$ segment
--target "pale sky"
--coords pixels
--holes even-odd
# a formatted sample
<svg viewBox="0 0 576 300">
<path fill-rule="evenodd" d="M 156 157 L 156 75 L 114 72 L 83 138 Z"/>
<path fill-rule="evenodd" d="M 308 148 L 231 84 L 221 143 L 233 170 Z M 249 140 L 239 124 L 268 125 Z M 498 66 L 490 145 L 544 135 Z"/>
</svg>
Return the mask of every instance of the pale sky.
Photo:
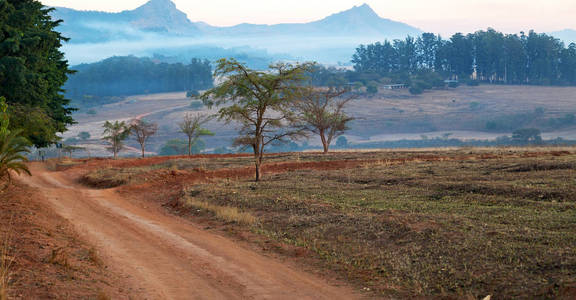
<svg viewBox="0 0 576 300">
<path fill-rule="evenodd" d="M 576 0 L 326 0 L 203 0 L 173 0 L 177 7 L 186 13 L 191 21 L 203 21 L 215 26 L 229 26 L 241 23 L 270 24 L 293 22 L 307 22 L 317 20 L 337 12 L 348 9 L 356 5 L 367 3 L 382 17 L 404 22 L 426 31 L 452 35 L 455 31 L 468 32 L 491 27 L 504 32 L 517 32 L 532 29 L 541 32 L 550 32 L 568 28 L 576 29 Z M 40 0 L 44 5 L 60 6 L 84 10 L 117 11 L 133 9 L 147 2 L 146 0 Z"/>
</svg>

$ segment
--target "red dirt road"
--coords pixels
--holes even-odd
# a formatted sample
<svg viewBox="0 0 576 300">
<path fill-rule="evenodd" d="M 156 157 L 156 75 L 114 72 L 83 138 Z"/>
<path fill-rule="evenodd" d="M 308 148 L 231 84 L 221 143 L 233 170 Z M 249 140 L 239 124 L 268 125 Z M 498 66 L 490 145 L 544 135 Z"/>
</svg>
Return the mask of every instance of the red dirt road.
<svg viewBox="0 0 576 300">
<path fill-rule="evenodd" d="M 123 199 L 113 190 L 100 190 L 88 189 L 74 183 L 66 173 L 46 171 L 42 165 L 32 164 L 33 177 L 19 177 L 22 182 L 41 190 L 54 210 L 72 223 L 80 234 L 99 250 L 104 261 L 116 272 L 127 277 L 127 284 L 142 292 L 150 299 L 354 299 L 360 297 L 352 289 L 342 286 L 335 286 L 313 275 L 296 270 L 292 267 L 247 249 L 226 238 L 207 232 L 184 220 L 166 215 L 156 210 L 138 207 Z"/>
</svg>

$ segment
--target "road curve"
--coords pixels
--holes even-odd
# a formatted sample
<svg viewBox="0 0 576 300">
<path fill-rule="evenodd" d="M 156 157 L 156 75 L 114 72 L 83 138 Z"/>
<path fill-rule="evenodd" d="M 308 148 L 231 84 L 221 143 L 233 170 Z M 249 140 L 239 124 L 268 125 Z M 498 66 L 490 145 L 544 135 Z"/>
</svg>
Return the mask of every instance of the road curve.
<svg viewBox="0 0 576 300">
<path fill-rule="evenodd" d="M 129 274 L 129 282 L 151 299 L 355 299 L 360 297 L 348 287 L 332 285 L 320 278 L 249 250 L 224 237 L 204 231 L 182 219 L 169 216 L 157 211 L 136 206 L 125 200 L 113 190 L 94 190 L 77 185 L 62 172 L 48 172 L 39 164 L 31 164 L 34 177 L 19 177 L 22 182 L 41 191 L 48 203 L 54 210 L 72 223 L 80 235 L 96 246 L 105 262 L 121 274 Z"/>
</svg>

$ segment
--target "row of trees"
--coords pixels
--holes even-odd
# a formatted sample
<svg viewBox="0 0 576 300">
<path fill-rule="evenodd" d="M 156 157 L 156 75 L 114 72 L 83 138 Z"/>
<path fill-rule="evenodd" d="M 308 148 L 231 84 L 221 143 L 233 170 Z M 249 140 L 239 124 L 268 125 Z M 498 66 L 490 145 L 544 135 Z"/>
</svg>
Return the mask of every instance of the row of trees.
<svg viewBox="0 0 576 300">
<path fill-rule="evenodd" d="M 110 149 L 113 154 L 115 160 L 118 156 L 119 152 L 124 148 L 124 142 L 128 137 L 133 136 L 140 146 L 142 159 L 146 153 L 146 145 L 149 139 L 157 133 L 158 129 L 158 124 L 139 119 L 135 119 L 128 123 L 121 121 L 113 121 L 115 122 L 106 121 L 104 125 L 103 140 L 107 141 L 110 145 Z M 202 136 L 208 136 L 214 134 L 202 126 L 210 119 L 200 114 L 186 114 L 182 122 L 179 122 L 180 132 L 185 134 L 188 139 L 187 149 L 190 157 L 192 154 L 192 149 L 199 141 Z"/>
<path fill-rule="evenodd" d="M 222 79 L 220 84 L 201 95 L 204 104 L 210 107 L 217 106 L 221 107 L 215 117 L 227 123 L 233 122 L 240 125 L 239 136 L 235 139 L 234 146 L 253 149 L 256 178 L 257 182 L 261 176 L 261 167 L 266 147 L 280 143 L 307 137 L 309 133 L 318 134 L 323 145 L 324 153 L 328 153 L 331 143 L 348 129 L 348 123 L 354 119 L 344 112 L 344 108 L 354 97 L 345 95 L 350 91 L 344 88 L 319 89 L 304 84 L 308 78 L 306 75 L 314 65 L 310 63 L 294 65 L 290 64 L 274 64 L 269 71 L 257 71 L 250 69 L 245 65 L 234 60 L 223 59 L 219 61 L 215 72 L 215 76 Z M 141 146 L 142 156 L 145 157 L 145 143 L 157 130 L 157 125 L 140 120 L 133 120 L 130 125 L 120 121 L 104 123 L 104 139 L 109 142 L 115 158 L 123 146 L 123 141 L 133 134 Z M 202 136 L 213 134 L 202 126 L 213 117 L 187 114 L 179 126 L 181 132 L 188 136 L 188 154 L 192 154 L 192 148 Z"/>
<path fill-rule="evenodd" d="M 408 37 L 404 40 L 386 41 L 368 45 L 362 45 L 357 48 L 352 60 L 355 70 L 362 73 L 373 73 L 383 76 L 396 76 L 400 74 L 413 74 L 424 71 L 436 72 L 447 78 L 464 80 L 473 79 L 494 83 L 511 84 L 558 85 L 576 85 L 576 43 L 565 46 L 563 42 L 547 34 L 541 34 L 531 31 L 527 34 L 505 34 L 491 29 L 464 35 L 459 32 L 447 40 L 438 35 L 427 32 L 416 38 Z"/>
<path fill-rule="evenodd" d="M 129 95 L 209 89 L 213 86 L 211 63 L 206 60 L 192 59 L 189 64 L 173 63 L 175 64 L 161 63 L 149 58 L 140 58 L 132 56 L 125 57 L 113 57 L 97 63 L 79 65 L 74 67 L 77 73 L 71 76 L 65 87 L 69 96 L 73 98 L 75 104 L 88 105 L 102 97 L 125 96 Z"/>
</svg>

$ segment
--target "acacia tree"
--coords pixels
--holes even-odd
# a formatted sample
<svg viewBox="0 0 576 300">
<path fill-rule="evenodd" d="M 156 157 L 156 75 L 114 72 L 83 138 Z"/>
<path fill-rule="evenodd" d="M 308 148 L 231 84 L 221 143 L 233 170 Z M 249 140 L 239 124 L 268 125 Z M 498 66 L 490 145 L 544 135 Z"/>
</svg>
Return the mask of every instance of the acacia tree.
<svg viewBox="0 0 576 300">
<path fill-rule="evenodd" d="M 201 136 L 211 136 L 215 134 L 201 126 L 211 119 L 200 114 L 193 114 L 187 113 L 184 118 L 182 122 L 178 124 L 180 128 L 180 132 L 184 133 L 188 138 L 188 155 L 191 156 L 193 146 L 197 143 Z"/>
<path fill-rule="evenodd" d="M 5 102 L 4 98 L 0 96 L 0 182 L 2 183 L 0 186 L 0 190 L 10 183 L 11 179 L 10 171 L 14 171 L 18 174 L 22 173 L 31 174 L 25 163 L 28 159 L 21 153 L 29 153 L 28 147 L 29 143 L 25 138 L 20 135 L 20 131 L 9 131 L 9 117 L 7 112 L 8 106 Z"/>
<path fill-rule="evenodd" d="M 324 154 L 328 153 L 333 140 L 340 136 L 348 129 L 348 123 L 355 119 L 346 115 L 344 111 L 345 107 L 355 96 L 343 97 L 348 93 L 348 89 L 344 88 L 330 88 L 326 90 L 319 90 L 312 87 L 306 87 L 301 90 L 299 100 L 294 103 L 299 112 L 309 131 L 320 136 L 323 147 Z"/>
<path fill-rule="evenodd" d="M 234 141 L 236 146 L 251 147 L 254 153 L 255 177 L 258 182 L 261 177 L 261 168 L 265 147 L 274 142 L 281 142 L 288 138 L 297 138 L 305 135 L 305 127 L 300 124 L 296 114 L 293 109 L 293 103 L 297 97 L 299 86 L 305 79 L 305 74 L 313 67 L 310 63 L 294 65 L 281 63 L 270 66 L 270 71 L 254 71 L 233 59 L 223 59 L 218 61 L 214 76 L 222 79 L 219 85 L 200 96 L 208 107 L 226 105 L 217 112 L 217 117 L 227 123 L 236 122 L 241 125 L 238 138 Z"/>
<path fill-rule="evenodd" d="M 158 130 L 158 125 L 155 123 L 148 122 L 144 120 L 139 119 L 135 119 L 131 121 L 130 127 L 130 131 L 135 137 L 137 141 L 141 147 L 141 154 L 143 159 L 145 156 L 146 143 L 150 137 L 156 134 Z"/>
<path fill-rule="evenodd" d="M 125 121 L 116 121 L 113 123 L 107 120 L 103 126 L 104 130 L 102 139 L 109 142 L 111 145 L 110 149 L 113 153 L 115 159 L 117 159 L 118 153 L 123 147 L 123 141 L 129 137 L 130 133 L 130 128 Z"/>
</svg>

